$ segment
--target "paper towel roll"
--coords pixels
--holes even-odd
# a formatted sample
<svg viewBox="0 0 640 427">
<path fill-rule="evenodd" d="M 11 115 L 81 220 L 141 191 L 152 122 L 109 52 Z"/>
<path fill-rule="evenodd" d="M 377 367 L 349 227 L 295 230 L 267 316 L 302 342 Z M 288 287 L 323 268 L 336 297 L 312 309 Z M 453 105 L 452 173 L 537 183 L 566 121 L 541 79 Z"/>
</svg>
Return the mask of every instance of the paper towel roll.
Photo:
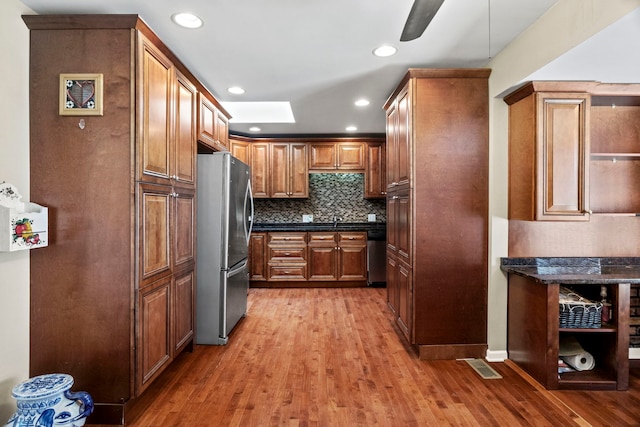
<svg viewBox="0 0 640 427">
<path fill-rule="evenodd" d="M 567 356 L 561 356 L 561 358 L 565 363 L 573 368 L 578 371 L 590 370 L 595 367 L 595 361 L 592 355 L 586 351 L 581 353 L 573 355 Z"/>
<path fill-rule="evenodd" d="M 593 369 L 595 366 L 595 361 L 592 355 L 588 352 L 584 350 L 574 335 L 570 335 L 568 336 L 562 336 L 559 345 L 559 356 L 566 364 L 578 371 L 589 370 Z"/>
</svg>

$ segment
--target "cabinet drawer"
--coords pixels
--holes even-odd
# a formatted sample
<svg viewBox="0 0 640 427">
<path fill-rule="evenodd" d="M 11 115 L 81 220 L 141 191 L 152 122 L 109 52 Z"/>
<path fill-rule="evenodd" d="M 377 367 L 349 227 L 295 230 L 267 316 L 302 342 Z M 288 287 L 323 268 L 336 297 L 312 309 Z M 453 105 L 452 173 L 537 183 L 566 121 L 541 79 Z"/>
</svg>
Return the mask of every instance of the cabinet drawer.
<svg viewBox="0 0 640 427">
<path fill-rule="evenodd" d="M 307 271 L 306 264 L 269 264 L 269 280 L 306 280 L 306 269 Z"/>
<path fill-rule="evenodd" d="M 364 245 L 366 241 L 366 232 L 340 232 L 339 235 L 339 242 L 340 246 L 345 245 L 353 244 Z"/>
<path fill-rule="evenodd" d="M 269 261 L 302 262 L 306 261 L 306 247 L 274 246 L 269 246 Z"/>
<path fill-rule="evenodd" d="M 335 245 L 336 241 L 336 233 L 332 232 L 315 232 L 313 233 L 309 233 L 309 245 L 318 244 L 324 244 L 322 243 L 328 244 Z"/>
<path fill-rule="evenodd" d="M 269 233 L 269 237 L 268 244 L 287 244 L 289 245 L 294 244 L 306 245 L 306 232 L 299 233 L 293 232 L 280 232 L 276 233 Z"/>
</svg>

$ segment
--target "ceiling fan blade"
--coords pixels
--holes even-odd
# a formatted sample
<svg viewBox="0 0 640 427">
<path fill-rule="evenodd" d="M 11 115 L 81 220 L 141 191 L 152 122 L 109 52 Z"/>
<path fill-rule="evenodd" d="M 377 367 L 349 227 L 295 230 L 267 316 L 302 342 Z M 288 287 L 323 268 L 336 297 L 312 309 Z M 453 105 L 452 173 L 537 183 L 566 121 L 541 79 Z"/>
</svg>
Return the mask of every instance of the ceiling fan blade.
<svg viewBox="0 0 640 427">
<path fill-rule="evenodd" d="M 444 1 L 445 0 L 414 0 L 414 2 L 406 22 L 401 36 L 400 41 L 411 41 L 421 36 L 437 12 Z"/>
</svg>

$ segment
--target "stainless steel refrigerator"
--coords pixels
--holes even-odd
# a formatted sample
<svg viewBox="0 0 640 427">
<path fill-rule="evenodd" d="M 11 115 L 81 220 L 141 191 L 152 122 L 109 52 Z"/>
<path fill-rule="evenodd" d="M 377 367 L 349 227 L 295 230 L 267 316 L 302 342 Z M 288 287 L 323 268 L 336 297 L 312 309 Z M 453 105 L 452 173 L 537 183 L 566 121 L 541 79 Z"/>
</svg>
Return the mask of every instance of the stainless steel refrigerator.
<svg viewBox="0 0 640 427">
<path fill-rule="evenodd" d="M 197 167 L 198 171 L 197 192 L 197 245 L 196 344 L 222 345 L 227 343 L 230 332 L 242 317 L 246 316 L 249 281 L 248 262 L 248 245 L 252 226 L 253 210 L 253 203 L 250 180 L 250 167 L 226 152 L 209 154 L 199 154 Z"/>
</svg>

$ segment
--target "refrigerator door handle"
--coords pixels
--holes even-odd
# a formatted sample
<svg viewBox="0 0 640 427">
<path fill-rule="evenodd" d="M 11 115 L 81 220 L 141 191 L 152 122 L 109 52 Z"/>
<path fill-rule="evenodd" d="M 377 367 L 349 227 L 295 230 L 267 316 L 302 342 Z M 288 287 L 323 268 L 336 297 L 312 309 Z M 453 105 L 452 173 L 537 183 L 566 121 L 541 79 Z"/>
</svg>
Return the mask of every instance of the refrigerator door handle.
<svg viewBox="0 0 640 427">
<path fill-rule="evenodd" d="M 227 278 L 232 277 L 242 272 L 246 267 L 248 262 L 247 259 L 246 259 L 241 262 L 237 264 L 234 268 L 230 269 L 227 274 Z"/>
<path fill-rule="evenodd" d="M 245 202 L 244 210 L 246 214 L 247 208 L 247 202 L 251 203 L 250 204 L 250 214 L 248 218 L 245 218 L 244 229 L 246 238 L 247 246 L 249 243 L 253 225 L 254 208 L 253 197 L 251 187 L 251 179 L 248 179 L 247 183 L 247 187 L 245 193 L 245 199 L 244 204 Z M 248 221 L 248 227 L 246 226 Z"/>
</svg>

